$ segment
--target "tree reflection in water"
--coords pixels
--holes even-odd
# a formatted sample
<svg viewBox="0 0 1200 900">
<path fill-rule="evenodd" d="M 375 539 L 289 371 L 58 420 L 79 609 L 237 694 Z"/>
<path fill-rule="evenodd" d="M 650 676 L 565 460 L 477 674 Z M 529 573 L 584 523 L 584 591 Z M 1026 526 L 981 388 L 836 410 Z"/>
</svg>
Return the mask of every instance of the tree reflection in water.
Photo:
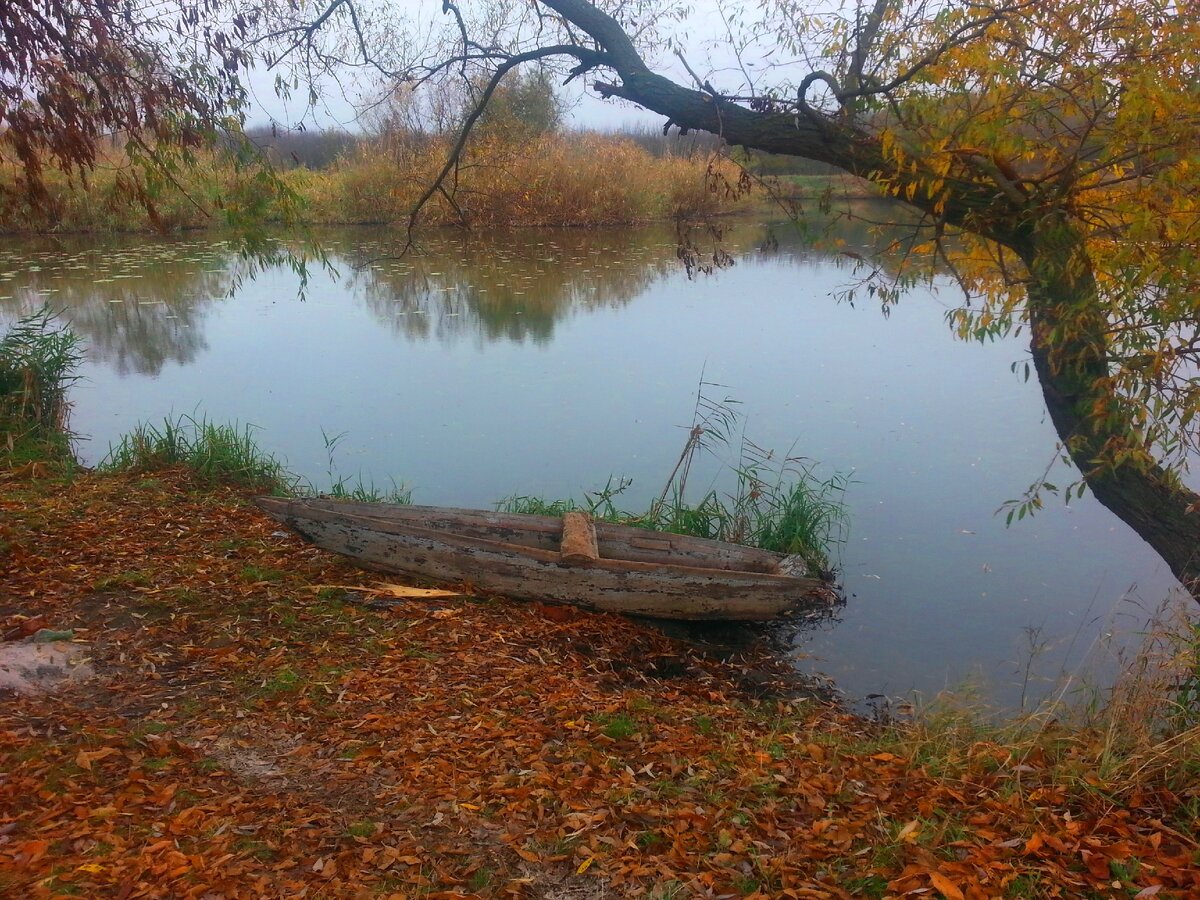
<svg viewBox="0 0 1200 900">
<path fill-rule="evenodd" d="M 404 239 L 398 230 L 374 228 L 326 229 L 314 235 L 329 254 L 332 271 L 314 273 L 308 290 L 363 303 L 375 318 L 406 339 L 452 344 L 464 340 L 545 344 L 551 341 L 556 323 L 576 313 L 622 306 L 645 292 L 653 282 L 680 271 L 681 230 L 669 225 L 634 229 L 536 229 L 475 233 L 441 230 L 424 235 L 416 249 L 398 257 Z M 72 237 L 8 238 L 0 245 L 0 322 L 9 322 L 44 303 L 61 310 L 86 343 L 89 358 L 123 374 L 158 375 L 167 363 L 190 364 L 206 349 L 206 313 L 215 301 L 238 300 L 248 285 L 268 283 L 281 301 L 301 302 L 299 278 L 284 265 L 269 265 L 256 272 L 238 258 L 231 243 L 208 236 L 174 239 L 124 235 Z M 770 227 L 755 221 L 721 223 L 714 237 L 702 228 L 684 235 L 708 252 L 718 245 L 742 263 L 763 252 L 802 264 L 816 252 L 807 234 L 821 234 L 833 218 L 823 217 L 805 232 L 789 224 Z M 836 218 L 839 247 L 864 247 L 882 240 L 870 232 L 868 215 Z"/>
<path fill-rule="evenodd" d="M 54 242 L 57 246 L 47 249 L 45 240 L 8 241 L 0 256 L 0 265 L 12 276 L 4 281 L 0 292 L 10 298 L 0 312 L 6 323 L 42 305 L 61 311 L 76 333 L 84 340 L 88 357 L 95 362 L 103 362 L 121 374 L 158 375 L 167 363 L 189 364 L 207 347 L 204 335 L 204 312 L 214 299 L 228 296 L 233 276 L 226 244 L 204 240 L 163 242 L 142 238 L 110 237 L 97 240 L 74 236 Z"/>
</svg>

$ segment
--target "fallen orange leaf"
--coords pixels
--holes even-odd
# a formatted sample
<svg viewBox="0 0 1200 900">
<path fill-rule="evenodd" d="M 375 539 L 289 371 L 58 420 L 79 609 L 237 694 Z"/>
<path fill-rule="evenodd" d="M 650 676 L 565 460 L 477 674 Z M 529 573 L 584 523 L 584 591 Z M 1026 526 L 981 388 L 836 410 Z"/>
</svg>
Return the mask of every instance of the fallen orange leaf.
<svg viewBox="0 0 1200 900">
<path fill-rule="evenodd" d="M 929 874 L 930 879 L 934 887 L 948 900 L 964 900 L 964 896 L 961 890 L 948 878 L 940 873 L 932 870 Z"/>
<path fill-rule="evenodd" d="M 120 752 L 111 746 L 93 751 L 80 750 L 75 757 L 75 764 L 81 768 L 90 771 L 92 767 L 92 763 L 111 755 Z"/>
</svg>

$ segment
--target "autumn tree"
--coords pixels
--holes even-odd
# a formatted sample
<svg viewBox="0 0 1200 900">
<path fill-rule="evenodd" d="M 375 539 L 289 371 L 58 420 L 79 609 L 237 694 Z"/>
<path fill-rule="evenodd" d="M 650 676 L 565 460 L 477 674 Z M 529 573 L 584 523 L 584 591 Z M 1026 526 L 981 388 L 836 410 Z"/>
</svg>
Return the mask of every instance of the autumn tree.
<svg viewBox="0 0 1200 900">
<path fill-rule="evenodd" d="M 261 163 L 255 148 L 241 133 L 247 101 L 245 74 L 253 58 L 256 11 L 239 9 L 233 0 L 201 0 L 163 4 L 140 0 L 8 0 L 0 5 L 0 161 L 12 174 L 0 182 L 0 202 L 46 208 L 48 176 L 56 169 L 76 184 L 85 184 L 98 164 L 114 166 L 118 190 L 143 204 L 154 219 L 156 190 L 171 181 L 204 149 L 221 144 L 252 173 L 244 195 L 225 207 L 232 221 L 242 212 L 248 220 L 264 197 L 282 197 L 283 187 Z"/>
<path fill-rule="evenodd" d="M 554 132 L 560 128 L 563 116 L 562 100 L 557 94 L 552 77 L 548 71 L 539 67 L 529 67 L 509 74 L 496 90 L 483 115 L 478 127 L 491 130 L 513 140 L 535 137 Z M 464 111 L 464 118 L 472 113 L 475 106 L 469 105 Z"/>
</svg>

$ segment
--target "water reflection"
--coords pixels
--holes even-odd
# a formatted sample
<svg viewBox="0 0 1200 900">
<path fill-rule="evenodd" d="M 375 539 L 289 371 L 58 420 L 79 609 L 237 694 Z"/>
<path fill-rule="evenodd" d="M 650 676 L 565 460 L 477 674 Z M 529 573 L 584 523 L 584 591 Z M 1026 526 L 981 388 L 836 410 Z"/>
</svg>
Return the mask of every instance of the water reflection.
<svg viewBox="0 0 1200 900">
<path fill-rule="evenodd" d="M 378 321 L 407 340 L 485 344 L 498 341 L 547 345 L 553 338 L 556 324 L 571 315 L 621 306 L 644 294 L 657 279 L 678 275 L 681 232 L 673 226 L 636 229 L 544 229 L 502 233 L 432 233 L 405 254 L 403 237 L 394 232 L 358 229 L 327 229 L 315 235 L 328 253 L 332 271 L 316 271 L 308 293 L 344 296 L 364 305 Z M 204 330 L 211 305 L 230 297 L 249 272 L 229 242 L 201 237 L 187 240 L 118 236 L 57 238 L 7 239 L 0 247 L 0 321 L 7 322 L 42 305 L 67 311 L 72 327 L 87 343 L 89 359 L 107 364 L 119 374 L 158 375 L 166 364 L 189 365 L 208 347 Z M 744 263 L 758 257 L 852 267 L 843 254 L 815 252 L 808 237 L 821 226 L 804 230 L 785 224 L 729 222 L 710 235 L 703 229 L 681 235 L 708 253 L 716 245 Z M 869 217 L 859 216 L 838 222 L 843 246 L 863 248 L 885 240 L 870 230 Z M 294 300 L 297 290 L 290 272 L 280 265 L 255 276 L 260 288 L 273 286 L 276 301 Z"/>
<path fill-rule="evenodd" d="M 11 242 L 0 253 L 0 295 L 6 301 L 0 312 L 7 322 L 42 305 L 65 311 L 74 331 L 85 341 L 89 359 L 105 363 L 121 374 L 158 375 L 167 363 L 191 364 L 207 346 L 204 335 L 204 320 L 209 304 L 229 293 L 235 269 L 227 244 L 211 241 L 150 243 L 120 237 L 88 242 L 78 236 L 49 243 L 44 239 L 14 246 Z"/>
<path fill-rule="evenodd" d="M 650 232 L 561 230 L 530 232 L 528 240 L 514 242 L 511 235 L 485 234 L 424 239 L 416 251 L 399 258 L 400 242 L 361 242 L 347 258 L 357 267 L 348 282 L 378 319 L 409 338 L 451 342 L 462 339 L 546 343 L 553 337 L 555 322 L 578 310 L 620 306 L 642 293 L 650 283 L 673 268 L 674 248 L 665 229 Z"/>
</svg>

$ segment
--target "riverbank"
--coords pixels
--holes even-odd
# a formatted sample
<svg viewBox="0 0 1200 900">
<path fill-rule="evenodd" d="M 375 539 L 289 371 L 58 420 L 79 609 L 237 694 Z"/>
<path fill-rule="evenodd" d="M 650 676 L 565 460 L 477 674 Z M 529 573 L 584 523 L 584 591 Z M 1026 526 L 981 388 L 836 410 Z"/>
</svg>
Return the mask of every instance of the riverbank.
<svg viewBox="0 0 1200 900">
<path fill-rule="evenodd" d="M 891 896 L 916 891 L 947 897 L 1188 896 L 1200 889 L 1196 831 L 1200 809 L 1194 737 L 1139 750 L 1046 724 L 1039 737 L 1008 745 L 960 720 L 899 725 L 874 724 L 798 693 L 785 668 L 754 652 L 723 662 L 628 619 L 484 598 L 392 598 L 379 581 L 278 531 L 235 489 L 198 483 L 179 469 L 137 474 L 60 473 L 51 462 L 6 466 L 0 478 L 0 611 L 8 633 L 70 629 L 98 676 L 51 696 L 6 698 L 0 717 L 0 892 L 32 896 L 366 896 L 680 897 L 722 894 L 762 897 Z"/>
</svg>

